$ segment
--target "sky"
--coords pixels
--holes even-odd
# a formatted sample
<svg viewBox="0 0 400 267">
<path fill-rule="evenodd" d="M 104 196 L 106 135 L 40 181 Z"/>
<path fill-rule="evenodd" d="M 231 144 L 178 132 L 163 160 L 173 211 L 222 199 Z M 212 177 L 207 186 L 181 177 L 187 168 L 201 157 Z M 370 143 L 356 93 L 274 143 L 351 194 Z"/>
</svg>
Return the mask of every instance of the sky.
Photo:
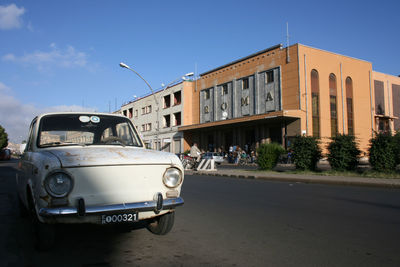
<svg viewBox="0 0 400 267">
<path fill-rule="evenodd" d="M 30 121 L 40 113 L 52 111 L 93 111 L 106 112 L 118 110 L 122 104 L 148 93 L 149 89 L 143 81 L 132 72 L 119 66 L 119 62 L 124 62 L 140 74 L 156 90 L 189 72 L 200 74 L 251 54 L 281 43 L 286 47 L 288 23 L 290 44 L 298 43 L 371 62 L 375 71 L 396 75 L 400 75 L 400 21 L 398 17 L 400 0 L 361 1 L 269 1 L 265 0 L 227 1 L 223 0 L 179 1 L 77 0 L 60 1 L 44 0 L 6 1 L 0 0 L 0 125 L 8 132 L 10 142 L 20 142 L 26 138 Z"/>
</svg>

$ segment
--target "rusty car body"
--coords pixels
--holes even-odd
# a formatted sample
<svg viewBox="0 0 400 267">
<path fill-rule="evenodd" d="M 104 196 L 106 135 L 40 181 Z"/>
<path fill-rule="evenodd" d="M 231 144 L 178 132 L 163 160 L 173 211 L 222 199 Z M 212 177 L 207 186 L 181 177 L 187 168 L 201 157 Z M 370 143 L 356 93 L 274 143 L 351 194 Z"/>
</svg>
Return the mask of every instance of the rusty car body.
<svg viewBox="0 0 400 267">
<path fill-rule="evenodd" d="M 149 229 L 152 233 L 162 235 L 170 231 L 174 222 L 174 209 L 184 203 L 180 195 L 184 174 L 181 162 L 174 154 L 146 149 L 134 126 L 128 118 L 118 115 L 98 113 L 49 113 L 38 116 L 31 123 L 27 145 L 18 165 L 17 182 L 21 210 L 25 210 L 33 218 L 38 249 L 48 249 L 54 244 L 55 224 L 62 223 L 85 223 L 122 225 L 128 227 L 140 223 Z"/>
</svg>

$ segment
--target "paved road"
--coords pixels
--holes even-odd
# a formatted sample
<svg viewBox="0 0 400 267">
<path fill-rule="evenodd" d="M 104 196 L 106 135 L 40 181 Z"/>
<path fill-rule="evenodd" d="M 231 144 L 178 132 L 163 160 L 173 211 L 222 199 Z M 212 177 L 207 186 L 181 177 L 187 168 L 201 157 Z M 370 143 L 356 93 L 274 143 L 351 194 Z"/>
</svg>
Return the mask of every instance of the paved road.
<svg viewBox="0 0 400 267">
<path fill-rule="evenodd" d="M 50 252 L 38 253 L 32 249 L 28 222 L 19 218 L 16 209 L 15 183 L 13 165 L 2 162 L 0 168 L 0 266 L 188 266 L 400 266 L 400 190 L 396 189 L 366 188 L 265 181 L 208 176 L 187 176 L 182 190 L 186 204 L 177 210 L 175 227 L 169 235 L 161 237 L 153 235 L 143 229 L 125 233 L 118 233 L 113 228 L 79 226 L 59 228 L 58 245 Z"/>
</svg>

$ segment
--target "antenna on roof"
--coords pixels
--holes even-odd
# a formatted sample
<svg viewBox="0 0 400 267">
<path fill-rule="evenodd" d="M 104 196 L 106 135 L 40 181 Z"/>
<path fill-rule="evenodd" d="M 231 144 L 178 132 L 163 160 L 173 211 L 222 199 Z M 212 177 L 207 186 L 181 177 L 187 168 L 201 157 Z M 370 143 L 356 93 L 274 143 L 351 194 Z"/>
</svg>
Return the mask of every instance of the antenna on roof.
<svg viewBox="0 0 400 267">
<path fill-rule="evenodd" d="M 290 62 L 289 47 L 289 29 L 288 22 L 286 23 L 287 33 L 286 35 L 287 39 L 287 49 L 286 47 L 287 57 L 286 62 L 288 63 Z"/>
</svg>

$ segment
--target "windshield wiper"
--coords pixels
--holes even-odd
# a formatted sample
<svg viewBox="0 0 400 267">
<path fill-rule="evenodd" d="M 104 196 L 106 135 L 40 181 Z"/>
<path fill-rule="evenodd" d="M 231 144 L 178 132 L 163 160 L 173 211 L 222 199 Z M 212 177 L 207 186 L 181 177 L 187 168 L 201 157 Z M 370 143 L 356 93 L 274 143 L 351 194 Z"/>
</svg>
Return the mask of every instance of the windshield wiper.
<svg viewBox="0 0 400 267">
<path fill-rule="evenodd" d="M 39 147 L 45 147 L 58 146 L 62 146 L 77 145 L 81 145 L 77 143 L 67 142 L 61 142 L 57 141 L 55 142 L 51 142 L 39 145 L 41 146 Z"/>
</svg>

